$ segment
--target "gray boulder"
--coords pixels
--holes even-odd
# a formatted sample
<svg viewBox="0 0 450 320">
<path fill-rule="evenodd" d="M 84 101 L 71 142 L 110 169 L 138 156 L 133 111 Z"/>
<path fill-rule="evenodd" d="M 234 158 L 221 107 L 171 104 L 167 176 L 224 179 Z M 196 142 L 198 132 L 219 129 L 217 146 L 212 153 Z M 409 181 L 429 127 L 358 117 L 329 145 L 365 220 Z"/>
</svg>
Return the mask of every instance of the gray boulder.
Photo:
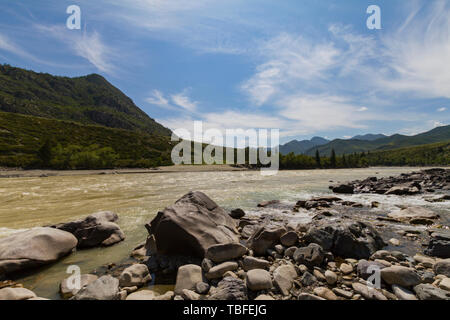
<svg viewBox="0 0 450 320">
<path fill-rule="evenodd" d="M 447 259 L 445 258 L 450 258 L 450 231 L 448 230 L 444 231 L 434 232 L 431 235 L 431 239 L 425 252 L 426 255 Z"/>
<path fill-rule="evenodd" d="M 125 239 L 125 235 L 117 224 L 118 217 L 115 213 L 108 211 L 94 213 L 88 216 L 84 219 L 71 222 L 58 224 L 51 227 L 72 233 L 78 240 L 78 248 L 88 248 L 100 246 L 110 246 Z"/>
<path fill-rule="evenodd" d="M 73 282 L 72 284 L 72 278 L 67 278 L 62 281 L 60 285 L 60 292 L 61 296 L 65 299 L 69 299 L 70 298 L 78 293 L 80 289 L 86 286 L 90 283 L 98 279 L 98 276 L 91 274 L 82 274 L 80 277 L 80 287 L 78 288 L 73 288 L 74 284 Z"/>
<path fill-rule="evenodd" d="M 175 255 L 188 255 L 196 257 L 203 258 L 208 248 L 217 244 L 239 243 L 239 236 L 234 219 L 230 217 L 228 213 L 202 192 L 189 192 L 173 204 L 157 214 L 157 215 L 146 227 L 150 235 L 154 236 L 156 249 L 158 254 Z"/>
<path fill-rule="evenodd" d="M 433 268 L 434 272 L 438 275 L 445 275 L 446 277 L 450 277 L 450 259 L 444 259 L 446 260 L 441 260 L 434 264 Z"/>
<path fill-rule="evenodd" d="M 77 300 L 119 300 L 119 280 L 108 275 L 107 276 L 103 276 L 87 285 L 87 286 L 83 288 L 73 297 L 70 299 Z"/>
<path fill-rule="evenodd" d="M 280 266 L 273 272 L 274 281 L 275 285 L 284 296 L 288 295 L 294 283 L 294 279 L 297 277 L 297 273 L 294 267 L 295 266 L 288 264 L 290 265 L 286 265 Z"/>
<path fill-rule="evenodd" d="M 373 261 L 368 261 L 363 259 L 358 262 L 357 268 L 357 272 L 358 276 L 366 280 L 371 276 L 375 274 L 376 271 L 386 268 L 387 267 L 383 264 L 379 262 Z"/>
<path fill-rule="evenodd" d="M 262 226 L 256 230 L 254 234 L 249 238 L 248 243 L 248 247 L 253 250 L 254 254 L 258 256 L 262 256 L 266 254 L 267 249 L 271 248 L 275 245 L 280 242 L 280 237 L 286 232 L 286 228 L 276 225 L 269 225 L 271 224 Z"/>
<path fill-rule="evenodd" d="M 257 258 L 249 256 L 248 256 L 244 258 L 242 262 L 242 266 L 245 271 L 248 271 L 254 269 L 267 269 L 271 266 L 270 265 L 269 261 L 262 259 Z"/>
<path fill-rule="evenodd" d="M 14 288 L 6 287 L 8 288 L 4 288 L 0 289 L 0 300 L 25 300 L 32 299 L 37 297 L 35 293 L 25 288 Z"/>
<path fill-rule="evenodd" d="M 412 220 L 413 219 L 435 219 L 439 218 L 439 215 L 429 209 L 421 207 L 408 207 L 406 208 L 390 212 L 388 215 L 388 217 L 396 220 L 404 222 L 408 222 Z"/>
<path fill-rule="evenodd" d="M 67 232 L 51 228 L 44 227 L 42 228 L 35 228 L 0 239 L 0 274 L 8 274 L 49 264 L 54 262 L 71 253 L 73 249 L 77 246 L 77 239 L 71 234 Z"/>
</svg>

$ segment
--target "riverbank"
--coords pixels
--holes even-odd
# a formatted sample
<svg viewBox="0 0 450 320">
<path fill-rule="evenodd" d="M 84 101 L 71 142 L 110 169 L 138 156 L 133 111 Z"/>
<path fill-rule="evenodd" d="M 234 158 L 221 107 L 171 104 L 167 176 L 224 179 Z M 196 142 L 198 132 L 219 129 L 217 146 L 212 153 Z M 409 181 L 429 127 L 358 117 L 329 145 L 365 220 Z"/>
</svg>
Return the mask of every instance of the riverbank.
<svg viewBox="0 0 450 320">
<path fill-rule="evenodd" d="M 175 165 L 173 166 L 165 166 L 146 169 L 142 168 L 107 169 L 101 170 L 57 170 L 35 169 L 28 170 L 17 168 L 0 168 L 0 178 L 10 178 L 33 177 L 67 176 L 95 175 L 116 174 L 140 174 L 163 173 L 192 172 L 211 172 L 246 171 L 251 170 L 245 167 L 226 165 Z"/>
</svg>

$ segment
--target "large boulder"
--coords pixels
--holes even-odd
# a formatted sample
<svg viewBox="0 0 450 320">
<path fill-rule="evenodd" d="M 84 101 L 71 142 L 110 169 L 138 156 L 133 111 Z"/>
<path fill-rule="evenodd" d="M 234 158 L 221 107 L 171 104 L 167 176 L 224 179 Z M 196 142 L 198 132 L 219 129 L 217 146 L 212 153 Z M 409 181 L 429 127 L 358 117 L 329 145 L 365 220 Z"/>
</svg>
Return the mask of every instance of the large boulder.
<svg viewBox="0 0 450 320">
<path fill-rule="evenodd" d="M 435 273 L 435 274 L 440 275 L 445 275 L 445 276 L 450 278 L 450 259 L 444 259 L 446 260 L 441 260 L 434 264 L 433 269 Z"/>
<path fill-rule="evenodd" d="M 434 212 L 433 211 L 426 208 L 420 207 L 408 207 L 406 208 L 390 212 L 388 215 L 388 217 L 396 220 L 404 222 L 408 222 L 414 219 L 436 219 L 440 216 Z"/>
<path fill-rule="evenodd" d="M 10 236 L 0 239 L 0 274 L 7 274 L 41 266 L 52 263 L 69 254 L 77 245 L 77 239 L 70 233 L 64 231 L 51 228 L 42 227 L 32 229 L 14 234 Z"/>
<path fill-rule="evenodd" d="M 286 229 L 284 227 L 276 225 L 269 224 L 259 227 L 254 233 L 248 240 L 248 247 L 252 249 L 255 255 L 260 256 L 266 255 L 267 249 L 271 248 L 275 245 L 280 242 L 281 236 L 286 233 Z"/>
<path fill-rule="evenodd" d="M 246 280 L 247 286 L 250 290 L 255 291 L 265 290 L 268 289 L 272 288 L 273 285 L 270 273 L 268 271 L 261 269 L 253 269 L 249 271 L 248 271 L 246 275 Z"/>
<path fill-rule="evenodd" d="M 420 284 L 416 286 L 415 285 L 414 290 L 417 296 L 420 300 L 450 300 L 450 292 L 437 288 L 430 284 Z"/>
<path fill-rule="evenodd" d="M 73 297 L 70 299 L 77 300 L 119 300 L 119 280 L 108 275 L 107 276 L 103 276 L 92 282 L 83 288 Z"/>
<path fill-rule="evenodd" d="M 35 293 L 25 288 L 12 288 L 8 287 L 6 288 L 0 289 L 0 300 L 25 300 L 32 299 L 37 297 Z"/>
<path fill-rule="evenodd" d="M 125 235 L 120 228 L 115 222 L 117 222 L 118 218 L 117 214 L 109 211 L 105 211 L 92 214 L 84 219 L 50 226 L 54 228 L 72 233 L 78 240 L 78 248 L 89 248 L 99 246 L 110 246 L 125 239 Z"/>
<path fill-rule="evenodd" d="M 158 254 L 174 255 L 188 255 L 203 258 L 208 248 L 214 245 L 218 244 L 239 243 L 239 238 L 235 220 L 229 216 L 227 212 L 202 192 L 189 192 L 173 204 L 157 214 L 157 215 L 146 227 L 150 235 L 154 237 L 156 250 Z"/>
</svg>

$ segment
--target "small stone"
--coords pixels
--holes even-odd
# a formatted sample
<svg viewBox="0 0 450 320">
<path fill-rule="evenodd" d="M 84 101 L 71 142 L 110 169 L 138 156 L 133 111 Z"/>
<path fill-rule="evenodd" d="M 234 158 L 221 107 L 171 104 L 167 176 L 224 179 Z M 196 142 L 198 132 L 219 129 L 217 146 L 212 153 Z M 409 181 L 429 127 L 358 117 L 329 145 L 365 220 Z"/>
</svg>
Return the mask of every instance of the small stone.
<svg viewBox="0 0 450 320">
<path fill-rule="evenodd" d="M 243 259 L 242 264 L 244 270 L 247 271 L 254 269 L 268 269 L 270 265 L 269 261 L 265 260 L 266 259 L 261 259 L 253 257 L 248 256 Z"/>
<path fill-rule="evenodd" d="M 229 243 L 225 244 L 220 244 L 214 245 L 209 247 L 206 252 L 205 257 L 211 260 L 216 263 L 219 263 L 227 261 L 236 259 L 241 257 L 247 252 L 247 248 L 241 244 L 237 243 Z"/>
<path fill-rule="evenodd" d="M 198 282 L 195 287 L 197 293 L 200 294 L 205 295 L 209 292 L 210 288 L 210 285 L 208 283 L 202 282 Z"/>
<path fill-rule="evenodd" d="M 152 280 L 152 278 L 149 272 L 148 267 L 144 264 L 134 264 L 124 270 L 121 274 L 119 278 L 119 285 L 122 287 L 142 286 L 146 283 Z"/>
<path fill-rule="evenodd" d="M 318 296 L 327 300 L 338 300 L 338 298 L 334 292 L 329 289 L 325 287 L 318 287 L 314 289 L 314 294 Z"/>
<path fill-rule="evenodd" d="M 154 291 L 150 290 L 142 290 L 129 294 L 126 298 L 126 300 L 152 300 L 154 299 L 156 295 Z"/>
<path fill-rule="evenodd" d="M 37 297 L 35 293 L 25 288 L 14 288 L 9 287 L 1 289 L 0 290 L 0 300 L 26 300 Z"/>
<path fill-rule="evenodd" d="M 311 274 L 310 272 L 306 271 L 305 271 L 300 279 L 301 284 L 306 287 L 314 285 L 318 281 L 316 277 Z"/>
<path fill-rule="evenodd" d="M 316 295 L 314 295 L 307 293 L 300 293 L 298 296 L 298 300 L 327 300 L 323 298 Z"/>
<path fill-rule="evenodd" d="M 253 269 L 249 271 L 248 270 L 246 278 L 247 286 L 250 290 L 255 291 L 257 291 L 269 289 L 273 286 L 270 274 L 268 271 L 261 269 Z"/>
<path fill-rule="evenodd" d="M 286 257 L 292 258 L 297 248 L 298 247 L 292 246 L 294 247 L 290 247 L 286 249 L 284 253 Z"/>
<path fill-rule="evenodd" d="M 326 281 L 326 277 L 324 275 L 320 270 L 316 269 L 314 269 L 313 274 L 317 279 L 318 280 L 322 282 L 325 282 Z"/>
<path fill-rule="evenodd" d="M 214 265 L 214 263 L 209 259 L 205 258 L 202 260 L 201 267 L 202 268 L 204 272 L 208 272 Z"/>
<path fill-rule="evenodd" d="M 327 270 L 325 273 L 326 282 L 330 285 L 332 286 L 335 285 L 338 279 L 337 275 L 333 271 Z"/>
<path fill-rule="evenodd" d="M 418 298 L 421 300 L 450 300 L 450 292 L 437 288 L 430 284 L 420 284 L 416 286 L 415 285 L 414 290 Z"/>
<path fill-rule="evenodd" d="M 353 297 L 353 293 L 349 291 L 338 288 L 333 288 L 332 291 L 337 295 L 342 297 L 346 299 L 351 299 Z"/>
<path fill-rule="evenodd" d="M 353 268 L 350 264 L 342 263 L 340 266 L 340 271 L 344 274 L 346 275 L 349 274 L 353 272 Z"/>
<path fill-rule="evenodd" d="M 392 237 L 389 241 L 390 244 L 394 246 L 398 246 L 400 245 L 400 241 L 397 239 L 393 238 Z"/>
<path fill-rule="evenodd" d="M 274 282 L 276 286 L 283 295 L 286 296 L 288 295 L 291 288 L 292 288 L 294 279 L 297 277 L 297 273 L 293 265 L 284 265 L 279 267 L 273 272 Z"/>
<path fill-rule="evenodd" d="M 441 274 L 447 276 L 445 277 L 450 277 L 450 259 L 444 259 L 446 260 L 441 260 L 435 263 L 433 269 L 436 274 Z"/>
<path fill-rule="evenodd" d="M 449 291 L 450 291 L 450 278 L 446 278 L 440 281 L 442 282 L 439 283 L 439 287 L 444 290 Z"/>
<path fill-rule="evenodd" d="M 244 210 L 243 210 L 239 208 L 235 209 L 234 209 L 230 212 L 230 216 L 234 219 L 240 219 L 245 216 L 245 214 Z"/>
<path fill-rule="evenodd" d="M 259 296 L 254 299 L 256 300 L 275 300 L 274 298 L 270 296 L 265 294 L 263 294 L 259 295 Z"/>
<path fill-rule="evenodd" d="M 354 291 L 361 295 L 366 299 L 371 300 L 387 300 L 387 298 L 380 292 L 376 289 L 368 286 L 361 283 L 352 283 L 352 287 Z"/>
<path fill-rule="evenodd" d="M 185 289 L 183 289 L 181 296 L 182 296 L 184 300 L 195 301 L 200 300 L 200 295 L 195 292 L 191 290 Z"/>
<path fill-rule="evenodd" d="M 275 245 L 275 247 L 274 247 L 276 252 L 281 255 L 284 253 L 285 249 L 283 246 L 284 245 L 277 244 L 279 245 Z"/>
</svg>

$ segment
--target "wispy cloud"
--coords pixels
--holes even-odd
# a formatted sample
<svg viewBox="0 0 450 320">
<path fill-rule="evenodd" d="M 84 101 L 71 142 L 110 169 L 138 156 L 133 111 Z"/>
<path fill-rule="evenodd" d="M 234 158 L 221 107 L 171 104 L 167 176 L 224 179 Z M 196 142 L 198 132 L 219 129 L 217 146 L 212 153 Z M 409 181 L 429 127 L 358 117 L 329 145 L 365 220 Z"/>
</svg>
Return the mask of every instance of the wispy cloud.
<svg viewBox="0 0 450 320">
<path fill-rule="evenodd" d="M 189 87 L 181 92 L 174 94 L 169 95 L 169 97 L 165 97 L 164 93 L 156 89 L 151 92 L 151 96 L 150 96 L 144 100 L 148 103 L 162 108 L 176 110 L 180 110 L 194 114 L 196 113 L 198 105 L 198 101 L 193 101 L 189 96 Z"/>
<path fill-rule="evenodd" d="M 447 108 L 445 107 L 440 107 L 442 108 L 438 108 L 437 111 L 438 112 L 443 112 L 447 110 Z"/>
<path fill-rule="evenodd" d="M 172 102 L 176 105 L 186 110 L 191 112 L 195 112 L 197 108 L 198 102 L 194 101 L 193 102 L 187 94 L 187 90 L 186 88 L 183 92 L 171 95 Z"/>
<path fill-rule="evenodd" d="M 95 31 L 89 32 L 85 30 L 72 32 L 74 31 L 69 30 L 63 26 L 57 26 L 35 25 L 36 30 L 39 30 L 46 35 L 49 35 L 65 43 L 73 53 L 85 59 L 100 71 L 109 74 L 113 74 L 118 70 L 112 62 L 117 56 L 117 54 L 113 48 L 104 43 L 99 33 Z"/>
</svg>

